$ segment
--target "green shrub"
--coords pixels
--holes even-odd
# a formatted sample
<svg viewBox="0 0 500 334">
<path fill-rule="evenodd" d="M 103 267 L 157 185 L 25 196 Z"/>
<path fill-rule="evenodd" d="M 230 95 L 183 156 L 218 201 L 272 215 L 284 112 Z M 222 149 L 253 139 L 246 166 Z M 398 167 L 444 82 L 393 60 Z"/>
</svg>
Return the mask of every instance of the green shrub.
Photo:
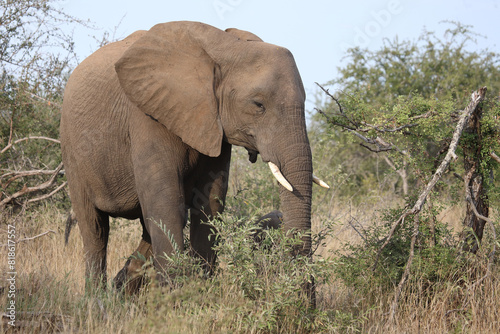
<svg viewBox="0 0 500 334">
<path fill-rule="evenodd" d="M 372 294 L 379 289 L 384 293 L 390 293 L 399 282 L 405 269 L 410 253 L 410 246 L 414 225 L 413 216 L 408 216 L 388 243 L 378 255 L 380 249 L 387 237 L 393 223 L 402 213 L 403 209 L 392 209 L 387 211 L 380 226 L 374 224 L 364 229 L 364 242 L 356 244 L 347 243 L 344 250 L 337 252 L 339 263 L 334 270 L 347 286 L 353 287 L 360 294 L 377 298 Z M 420 214 L 420 226 L 412 268 L 412 277 L 417 280 L 426 281 L 431 286 L 436 283 L 452 279 L 453 274 L 461 265 L 456 242 L 449 227 L 442 223 L 436 221 L 436 215 L 437 209 L 433 210 L 428 209 Z"/>
<path fill-rule="evenodd" d="M 326 314 L 311 308 L 309 299 L 302 289 L 305 283 L 315 281 L 320 284 L 330 279 L 333 266 L 326 260 L 312 262 L 309 257 L 300 255 L 292 256 L 290 248 L 301 242 L 300 235 L 287 235 L 281 230 L 266 230 L 264 240 L 259 244 L 253 240 L 256 229 L 255 219 L 249 218 L 234 219 L 227 215 L 211 222 L 218 232 L 216 249 L 218 256 L 218 267 L 210 278 L 203 275 L 202 266 L 185 253 L 181 252 L 168 257 L 170 263 L 169 272 L 174 278 L 167 288 L 151 286 L 143 296 L 147 309 L 147 315 L 144 320 L 154 328 L 157 322 L 165 321 L 165 317 L 172 319 L 184 318 L 186 311 L 194 316 L 198 323 L 206 323 L 209 332 L 313 332 L 325 325 Z M 196 325 L 184 323 L 180 328 L 192 327 Z"/>
</svg>

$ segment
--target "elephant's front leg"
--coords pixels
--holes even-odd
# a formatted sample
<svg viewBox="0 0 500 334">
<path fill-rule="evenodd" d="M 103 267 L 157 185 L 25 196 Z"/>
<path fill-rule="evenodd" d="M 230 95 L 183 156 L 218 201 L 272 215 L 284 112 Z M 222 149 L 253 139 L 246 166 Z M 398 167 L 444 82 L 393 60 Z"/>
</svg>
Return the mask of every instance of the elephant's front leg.
<svg viewBox="0 0 500 334">
<path fill-rule="evenodd" d="M 149 192 L 145 195 L 141 201 L 145 227 L 151 239 L 151 253 L 153 257 L 153 262 L 157 272 L 157 278 L 163 283 L 167 278 L 165 275 L 170 264 L 168 258 L 171 255 L 184 250 L 183 228 L 185 220 L 185 203 L 183 192 L 183 187 L 179 184 L 173 184 L 169 183 L 160 189 L 153 185 L 149 187 Z"/>
<path fill-rule="evenodd" d="M 191 246 L 191 250 L 194 255 L 202 258 L 209 272 L 215 263 L 215 253 L 213 249 L 215 239 L 212 234 L 214 233 L 214 227 L 206 223 L 212 218 L 223 212 L 228 183 L 229 171 L 229 166 L 231 154 L 231 144 L 223 143 L 221 154 L 218 158 L 206 158 L 200 165 L 201 172 L 198 173 L 198 177 L 191 193 L 191 198 L 189 202 L 191 209 L 190 242 Z"/>
<path fill-rule="evenodd" d="M 167 257 L 178 251 L 183 251 L 183 228 L 185 220 L 185 204 L 183 178 L 183 173 L 179 163 L 171 160 L 176 156 L 164 147 L 156 147 L 162 154 L 154 154 L 150 151 L 144 150 L 138 153 L 134 163 L 134 172 L 136 180 L 136 185 L 144 221 L 145 231 L 150 238 L 152 256 L 158 279 L 163 282 L 167 279 L 165 273 L 169 265 Z M 165 157 L 169 157 L 171 161 L 165 161 Z"/>
</svg>

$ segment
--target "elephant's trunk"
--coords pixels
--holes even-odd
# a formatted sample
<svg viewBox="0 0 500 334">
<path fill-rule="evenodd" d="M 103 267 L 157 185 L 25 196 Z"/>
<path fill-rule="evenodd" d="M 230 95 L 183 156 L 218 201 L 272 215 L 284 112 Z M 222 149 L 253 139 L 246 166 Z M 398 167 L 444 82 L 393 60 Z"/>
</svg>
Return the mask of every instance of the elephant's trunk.
<svg viewBox="0 0 500 334">
<path fill-rule="evenodd" d="M 284 177 L 289 183 L 294 190 L 291 191 L 284 187 L 280 187 L 281 210 L 283 213 L 284 227 L 286 231 L 292 229 L 298 232 L 304 233 L 303 238 L 304 243 L 300 253 L 306 255 L 310 255 L 311 249 L 311 238 L 310 234 L 311 226 L 311 203 L 313 176 L 312 171 L 312 160 L 311 151 L 307 135 L 303 110 L 303 107 L 297 107 L 293 112 L 287 113 L 287 120 L 284 125 L 287 131 L 281 132 L 280 139 L 277 143 L 277 152 L 279 163 L 279 168 Z"/>
<path fill-rule="evenodd" d="M 281 169 L 282 172 L 293 187 L 292 193 L 284 187 L 280 187 L 281 210 L 283 213 L 284 227 L 286 231 L 292 229 L 298 232 L 305 233 L 302 238 L 304 242 L 303 246 L 300 252 L 305 255 L 309 255 L 311 250 L 311 238 L 310 234 L 311 226 L 311 206 L 312 184 L 312 167 L 310 149 L 308 145 L 299 145 L 304 147 L 296 148 L 307 153 L 297 156 L 292 159 L 283 163 Z"/>
</svg>

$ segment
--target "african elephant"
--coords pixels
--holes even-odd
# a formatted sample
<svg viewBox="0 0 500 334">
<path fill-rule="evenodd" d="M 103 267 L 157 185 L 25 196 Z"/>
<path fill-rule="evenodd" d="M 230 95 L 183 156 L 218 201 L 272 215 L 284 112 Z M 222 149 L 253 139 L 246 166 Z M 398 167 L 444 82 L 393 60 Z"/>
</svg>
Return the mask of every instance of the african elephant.
<svg viewBox="0 0 500 334">
<path fill-rule="evenodd" d="M 164 254 L 171 254 L 176 246 L 182 247 L 186 211 L 190 210 L 190 238 L 192 251 L 210 264 L 214 264 L 215 256 L 209 236 L 212 232 L 211 227 L 203 222 L 223 211 L 228 182 L 231 144 L 246 147 L 252 162 L 260 154 L 264 162 L 269 163 L 280 182 L 280 198 L 285 230 L 310 231 L 312 183 L 313 179 L 310 147 L 306 131 L 304 108 L 305 94 L 300 75 L 292 55 L 287 49 L 264 42 L 251 33 L 235 29 L 222 30 L 198 22 L 170 22 L 156 25 L 148 31 L 137 31 L 123 40 L 102 47 L 82 62 L 70 76 L 65 90 L 60 130 L 62 151 L 72 204 L 83 240 L 87 275 L 97 286 L 106 280 L 106 255 L 109 232 L 109 216 L 140 220 L 143 230 L 137 252 L 147 257 L 151 255 L 160 281 L 166 261 Z M 124 281 L 143 262 L 129 259 L 117 280 Z M 305 236 L 301 252 L 308 254 L 311 248 L 311 236 Z"/>
</svg>

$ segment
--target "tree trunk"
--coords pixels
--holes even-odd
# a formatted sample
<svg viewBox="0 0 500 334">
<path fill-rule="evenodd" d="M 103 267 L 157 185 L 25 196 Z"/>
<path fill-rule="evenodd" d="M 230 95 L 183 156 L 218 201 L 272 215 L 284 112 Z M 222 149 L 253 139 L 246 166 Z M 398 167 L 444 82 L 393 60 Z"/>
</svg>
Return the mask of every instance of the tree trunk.
<svg viewBox="0 0 500 334">
<path fill-rule="evenodd" d="M 479 105 L 472 115 L 464 130 L 464 143 L 462 144 L 464 153 L 465 185 L 467 205 L 466 208 L 466 215 L 463 223 L 464 227 L 462 234 L 463 250 L 476 253 L 483 236 L 484 227 L 486 222 L 476 216 L 473 205 L 479 214 L 488 218 L 489 210 L 489 204 L 487 194 L 483 184 L 484 180 L 481 171 L 481 150 L 482 146 L 481 129 L 481 123 L 482 109 Z"/>
</svg>

